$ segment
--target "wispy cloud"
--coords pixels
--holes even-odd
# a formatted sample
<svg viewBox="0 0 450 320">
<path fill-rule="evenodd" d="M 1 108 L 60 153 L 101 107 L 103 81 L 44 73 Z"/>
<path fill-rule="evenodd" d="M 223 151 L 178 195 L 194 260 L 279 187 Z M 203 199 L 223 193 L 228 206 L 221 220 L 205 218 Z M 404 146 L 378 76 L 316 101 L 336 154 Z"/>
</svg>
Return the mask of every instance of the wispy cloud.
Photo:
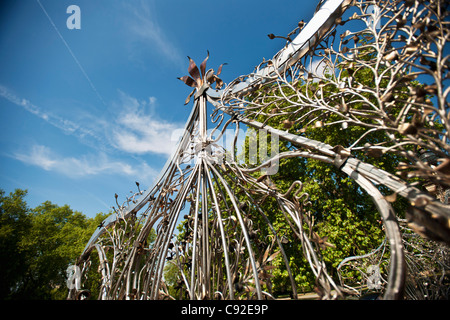
<svg viewBox="0 0 450 320">
<path fill-rule="evenodd" d="M 126 152 L 139 154 L 148 153 L 154 153 L 166 155 L 171 155 L 177 143 L 174 133 L 178 131 L 183 126 L 159 119 L 152 111 L 157 98 L 151 97 L 147 100 L 139 100 L 123 92 L 120 92 L 120 109 L 122 110 L 117 119 L 117 125 L 113 132 L 112 136 L 114 137 L 113 142 L 118 149 Z"/>
<path fill-rule="evenodd" d="M 1 85 L 0 86 L 0 96 L 13 103 L 18 106 L 23 107 L 27 111 L 36 116 L 44 120 L 54 126 L 62 130 L 66 133 L 71 134 L 75 133 L 77 130 L 81 134 L 85 135 L 90 133 L 79 126 L 75 123 L 69 120 L 65 119 L 43 110 L 39 107 L 28 100 L 20 97 L 16 95 L 13 91 Z"/>
<path fill-rule="evenodd" d="M 126 2 L 124 5 L 127 12 L 129 14 L 127 19 L 128 35 L 133 40 L 139 43 L 138 44 L 147 48 L 156 49 L 160 54 L 171 62 L 184 67 L 184 61 L 183 57 L 172 41 L 169 38 L 158 22 L 157 17 L 153 12 L 148 2 L 142 0 L 138 1 Z"/>
<path fill-rule="evenodd" d="M 67 134 L 79 138 L 83 143 L 100 150 L 107 151 L 119 150 L 132 155 L 151 153 L 167 156 L 172 154 L 178 138 L 174 134 L 182 128 L 182 124 L 168 122 L 162 119 L 153 111 L 157 100 L 155 97 L 150 97 L 146 100 L 140 100 L 119 90 L 119 98 L 115 105 L 117 112 L 108 113 L 108 118 L 91 114 L 84 112 L 80 121 L 72 121 L 51 113 L 27 100 L 16 95 L 12 90 L 0 85 L 0 96 L 31 113 Z"/>
<path fill-rule="evenodd" d="M 46 146 L 40 145 L 35 145 L 25 152 L 18 152 L 13 155 L 14 158 L 26 164 L 37 166 L 47 171 L 52 171 L 57 172 L 72 178 L 80 178 L 90 176 L 97 176 L 103 174 L 118 174 L 133 178 L 140 177 L 141 181 L 151 181 L 158 173 L 153 169 L 144 161 L 134 165 L 118 160 L 112 159 L 106 154 L 102 152 L 95 154 L 87 154 L 76 157 L 65 157 L 60 155 Z"/>
<path fill-rule="evenodd" d="M 170 156 L 176 145 L 177 141 L 176 133 L 182 131 L 182 125 L 168 122 L 159 118 L 155 112 L 157 101 L 156 97 L 150 97 L 145 100 L 140 100 L 119 90 L 119 98 L 112 106 L 108 115 L 97 116 L 88 113 L 82 116 L 82 120 L 72 121 L 53 114 L 27 100 L 20 97 L 6 87 L 0 85 L 0 96 L 59 129 L 66 134 L 74 136 L 82 143 L 90 147 L 84 154 L 68 155 L 62 155 L 57 146 L 50 147 L 39 144 L 32 145 L 25 151 L 12 151 L 9 156 L 26 164 L 38 167 L 44 170 L 58 173 L 73 179 L 91 177 L 99 177 L 103 175 L 121 175 L 148 184 L 152 183 L 159 171 L 137 156 L 141 155 L 158 154 L 164 156 Z"/>
<path fill-rule="evenodd" d="M 1 85 L 0 86 L 0 96 L 1 96 L 6 99 L 15 104 L 24 108 L 31 113 L 44 119 L 48 117 L 46 115 L 39 110 L 39 108 L 32 104 L 28 101 L 26 99 L 22 99 L 15 95 L 12 91 L 5 87 Z"/>
</svg>

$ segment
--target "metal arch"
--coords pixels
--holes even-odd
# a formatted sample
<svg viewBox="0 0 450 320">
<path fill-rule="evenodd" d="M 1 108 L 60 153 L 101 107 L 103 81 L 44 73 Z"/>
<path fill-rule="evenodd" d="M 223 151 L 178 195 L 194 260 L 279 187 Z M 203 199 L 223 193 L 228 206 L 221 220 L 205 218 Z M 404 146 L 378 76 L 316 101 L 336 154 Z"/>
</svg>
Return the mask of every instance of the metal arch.
<svg viewBox="0 0 450 320">
<path fill-rule="evenodd" d="M 227 86 L 226 90 L 234 94 L 242 93 L 253 90 L 256 85 L 264 82 L 264 78 L 269 77 L 275 73 L 275 70 L 282 72 L 288 68 L 293 63 L 302 57 L 321 40 L 326 33 L 335 25 L 335 19 L 342 15 L 352 0 L 329 0 L 325 1 L 320 1 L 318 8 L 310 21 L 305 26 L 297 36 L 282 49 L 269 61 L 273 62 L 270 66 L 266 65 L 247 76 L 243 83 L 238 78 Z M 211 97 L 218 97 L 217 93 L 211 92 L 214 90 L 208 89 L 208 95 Z"/>
<path fill-rule="evenodd" d="M 374 186 L 370 179 L 378 184 L 386 183 L 390 175 L 375 167 L 360 162 L 355 159 L 351 159 L 347 154 L 342 160 L 342 155 L 334 151 L 331 146 L 320 142 L 287 133 L 270 127 L 266 125 L 264 126 L 256 121 L 243 118 L 238 118 L 241 122 L 256 128 L 263 128 L 267 130 L 272 134 L 278 135 L 283 139 L 287 140 L 295 145 L 317 151 L 321 155 L 314 158 L 336 166 L 353 179 L 371 196 L 381 215 L 387 231 L 386 231 L 392 250 L 390 279 L 389 284 L 384 297 L 386 299 L 401 299 L 403 295 L 403 286 L 406 275 L 406 270 L 403 251 L 402 240 L 396 217 L 391 206 Z M 415 189 L 421 196 L 429 197 L 432 204 L 437 201 Z M 374 176 L 378 172 L 382 172 L 384 175 Z M 351 164 L 355 160 L 357 164 Z M 269 159 L 268 162 L 272 161 L 274 159 Z M 401 188 L 405 189 L 402 183 Z"/>
<path fill-rule="evenodd" d="M 327 273 L 324 264 L 318 257 L 310 239 L 303 229 L 303 223 L 310 223 L 299 197 L 283 195 L 245 173 L 252 171 L 237 166 L 235 162 L 223 163 L 224 168 L 220 168 L 206 149 L 211 146 L 213 139 L 206 134 L 206 101 L 210 102 L 218 110 L 231 116 L 222 131 L 231 123 L 242 124 L 258 129 L 264 129 L 292 143 L 299 150 L 275 156 L 279 158 L 293 156 L 313 158 L 334 165 L 360 185 L 372 198 L 382 217 L 391 249 L 391 263 L 388 285 L 384 295 L 385 299 L 402 299 L 405 277 L 405 265 L 401 234 L 392 207 L 374 185 L 384 185 L 412 202 L 421 200 L 424 204 L 421 209 L 431 214 L 448 218 L 450 214 L 448 208 L 437 200 L 393 175 L 352 157 L 351 152 L 339 146 L 332 146 L 270 127 L 253 119 L 240 110 L 230 107 L 230 103 L 236 96 L 242 96 L 279 77 L 317 46 L 324 37 L 336 25 L 336 21 L 353 1 L 346 0 L 320 1 L 315 15 L 300 33 L 270 60 L 262 63 L 254 73 L 237 78 L 222 90 L 219 85 L 213 90 L 210 85 L 219 78 L 212 72 L 206 72 L 204 63 L 200 66 L 202 74 L 191 60 L 189 68 L 190 77 L 180 78 L 187 84 L 195 88 L 194 106 L 187 123 L 185 132 L 176 150 L 153 185 L 129 206 L 119 206 L 118 211 L 106 219 L 91 238 L 80 259 L 80 263 L 87 259 L 101 237 L 117 224 L 137 214 L 148 204 L 143 221 L 144 227 L 138 232 L 133 244 L 119 241 L 121 246 L 114 246 L 114 263 L 107 276 L 113 283 L 103 294 L 102 298 L 113 299 L 129 298 L 156 299 L 168 294 L 164 290 L 163 271 L 169 254 L 175 255 L 182 278 L 182 282 L 190 299 L 213 298 L 215 294 L 228 299 L 236 297 L 237 292 L 235 280 L 242 276 L 243 271 L 232 259 L 245 260 L 247 264 L 243 281 L 249 297 L 263 298 L 271 295 L 260 286 L 262 268 L 250 242 L 251 221 L 241 208 L 242 203 L 236 198 L 236 189 L 241 192 L 271 228 L 289 273 L 294 297 L 296 297 L 295 285 L 280 238 L 255 200 L 244 186 L 251 185 L 256 194 L 273 196 L 301 243 L 307 259 L 325 298 L 336 298 L 342 295 L 341 289 Z M 185 209 L 186 201 L 192 195 L 190 220 L 193 224 L 186 229 L 192 231 L 192 240 L 183 246 L 173 240 L 174 231 L 181 213 Z M 187 170 L 180 159 L 194 135 L 197 139 L 194 168 Z M 153 248 L 142 248 L 151 228 L 157 225 L 157 236 Z M 211 270 L 227 276 L 224 284 L 217 278 L 217 285 L 210 281 Z M 239 241 L 227 238 L 225 228 L 235 230 L 236 235 L 240 235 Z M 224 266 L 224 271 L 212 263 L 212 258 L 219 259 Z M 139 269 L 143 259 L 142 250 L 148 250 L 144 267 Z M 175 199 L 167 198 L 168 193 L 173 190 L 177 188 Z M 269 159 L 255 170 L 270 164 L 276 157 Z M 128 246 L 126 257 L 120 255 L 124 246 Z M 227 248 L 236 242 L 236 246 L 232 251 Z M 223 121 L 222 116 L 215 131 Z M 230 179 L 236 184 L 230 184 L 226 179 Z M 269 254 L 270 245 L 264 256 Z M 191 271 L 183 273 L 186 268 Z"/>
<path fill-rule="evenodd" d="M 341 15 L 346 6 L 352 0 L 327 0 L 316 12 L 311 20 L 293 41 L 277 53 L 274 57 L 279 68 L 294 62 L 303 56 L 319 39 L 330 27 L 334 25 L 334 21 L 336 17 Z M 193 121 L 197 120 L 198 114 L 198 110 L 194 106 L 188 119 L 184 130 L 185 134 L 180 140 L 176 150 L 171 157 L 167 161 L 155 183 L 151 186 L 131 205 L 121 210 L 121 216 L 114 214 L 105 219 L 100 227 L 94 233 L 85 248 L 81 256 L 84 257 L 92 248 L 93 243 L 104 233 L 106 229 L 112 225 L 121 218 L 126 219 L 130 214 L 135 213 L 141 209 L 149 200 L 150 195 L 154 193 L 165 176 L 169 167 L 175 163 L 179 153 L 188 141 L 188 128 L 192 126 Z M 260 81 L 261 77 L 269 75 L 273 72 L 273 67 L 268 66 L 259 70 L 248 78 L 244 83 L 240 83 L 231 87 L 232 92 L 236 93 L 250 88 Z M 223 91 L 215 90 L 209 87 L 206 92 L 208 97 L 208 101 L 219 108 L 215 98 L 219 97 Z"/>
<path fill-rule="evenodd" d="M 397 176 L 379 169 L 354 158 L 345 150 L 346 155 L 342 156 L 333 150 L 332 146 L 270 127 L 246 116 L 242 112 L 245 106 L 239 111 L 229 106 L 231 99 L 260 88 L 264 82 L 275 79 L 286 72 L 290 66 L 296 63 L 310 50 L 314 48 L 331 28 L 336 25 L 336 21 L 354 1 L 337 1 L 325 1 L 308 24 L 301 31 L 294 40 L 290 42 L 271 59 L 262 63 L 257 67 L 255 72 L 240 77 L 231 82 L 226 88 L 220 91 L 211 88 L 207 91 L 208 101 L 223 112 L 235 117 L 242 123 L 255 128 L 265 129 L 272 133 L 277 135 L 297 146 L 313 150 L 321 154 L 330 156 L 334 158 L 333 162 L 339 164 L 347 163 L 357 172 L 367 177 L 373 183 L 386 186 L 396 194 L 406 198 L 412 203 L 423 202 L 424 204 L 422 209 L 430 214 L 438 216 L 445 220 L 450 220 L 450 209 L 445 203 L 407 183 Z M 443 157 L 447 157 L 450 150 L 447 143 L 447 153 L 442 153 Z M 446 113 L 442 110 L 441 118 L 446 118 Z M 414 6 L 410 0 L 406 7 Z M 450 121 L 444 121 L 444 125 L 448 127 Z M 415 157 L 414 161 L 420 162 L 420 158 Z M 450 159 L 444 159 L 444 164 L 448 163 Z M 449 136 L 448 130 L 446 134 L 448 142 Z M 448 111 L 448 106 L 442 108 Z M 450 180 L 447 175 L 447 185 Z M 448 94 L 448 89 L 443 95 Z M 429 178 L 434 174 L 428 174 Z M 414 54 L 409 51 L 410 56 Z M 445 146 L 445 142 L 440 144 Z M 340 160 L 342 157 L 346 161 Z"/>
</svg>

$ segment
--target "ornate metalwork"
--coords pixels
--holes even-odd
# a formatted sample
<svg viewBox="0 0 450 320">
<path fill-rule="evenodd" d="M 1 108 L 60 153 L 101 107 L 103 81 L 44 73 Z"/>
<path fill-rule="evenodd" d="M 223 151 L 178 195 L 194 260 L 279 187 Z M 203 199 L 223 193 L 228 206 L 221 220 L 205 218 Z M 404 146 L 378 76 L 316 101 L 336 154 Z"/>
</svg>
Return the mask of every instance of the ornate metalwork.
<svg viewBox="0 0 450 320">
<path fill-rule="evenodd" d="M 198 66 L 189 58 L 189 75 L 179 79 L 194 89 L 184 103 L 194 97 L 194 105 L 176 152 L 168 161 L 154 185 L 133 195 L 99 226 L 86 247 L 78 262 L 84 276 L 88 274 L 94 250 L 98 253 L 101 278 L 100 299 L 257 299 L 272 298 L 270 276 L 275 257 L 281 256 L 290 278 L 293 298 L 297 298 L 296 282 L 283 246 L 287 240 L 281 231 L 276 231 L 261 204 L 270 199 L 287 221 L 294 239 L 301 243 L 302 252 L 316 278 L 316 291 L 322 299 L 335 299 L 358 291 L 342 279 L 339 284 L 329 274 L 320 254 L 320 247 L 329 244 L 313 231 L 314 224 L 308 210 L 309 195 L 302 190 L 302 181 L 296 181 L 284 194 L 270 181 L 270 171 L 256 179 L 251 173 L 268 169 L 283 158 L 300 157 L 315 159 L 336 167 L 355 181 L 373 200 L 381 216 L 387 240 L 370 255 L 344 260 L 338 269 L 370 257 L 372 266 L 385 265 L 386 276 L 372 286 L 382 286 L 384 299 L 401 299 L 404 295 L 407 263 L 405 256 L 404 236 L 391 205 L 399 195 L 411 203 L 407 213 L 408 225 L 421 235 L 450 244 L 450 206 L 429 192 L 433 186 L 443 194 L 450 186 L 449 130 L 450 126 L 448 88 L 450 69 L 446 44 L 449 37 L 448 6 L 445 1 L 369 1 L 321 0 L 314 16 L 308 24 L 302 23 L 286 37 L 286 46 L 270 60 L 262 62 L 252 73 L 238 78 L 226 85 L 218 78 L 222 69 L 205 71 L 208 57 Z M 291 151 L 268 156 L 253 166 L 243 165 L 236 154 L 240 126 L 261 130 L 292 145 Z M 345 145 L 332 146 L 307 136 L 311 127 L 340 126 L 344 135 L 347 129 L 359 136 Z M 404 159 L 395 173 L 384 171 L 358 158 L 363 152 L 372 158 L 390 152 Z M 168 264 L 178 269 L 177 296 L 169 293 L 164 280 L 164 270 Z M 217 143 L 227 130 L 233 130 L 235 138 L 229 149 Z M 260 223 L 270 227 L 271 233 L 263 240 L 258 235 Z M 83 291 L 78 285 L 69 292 L 69 298 L 77 298 Z M 358 265 L 365 284 L 370 276 L 366 266 Z M 421 189 L 415 178 L 427 179 L 429 188 Z M 383 196 L 377 186 L 384 186 L 393 192 L 390 196 Z M 384 250 L 390 250 L 389 261 L 378 255 Z M 208 103 L 214 107 L 209 123 L 207 108 Z M 282 123 L 285 130 L 275 129 L 270 123 Z M 407 261 L 412 256 L 406 251 Z M 272 40 L 281 37 L 269 35 Z"/>
</svg>

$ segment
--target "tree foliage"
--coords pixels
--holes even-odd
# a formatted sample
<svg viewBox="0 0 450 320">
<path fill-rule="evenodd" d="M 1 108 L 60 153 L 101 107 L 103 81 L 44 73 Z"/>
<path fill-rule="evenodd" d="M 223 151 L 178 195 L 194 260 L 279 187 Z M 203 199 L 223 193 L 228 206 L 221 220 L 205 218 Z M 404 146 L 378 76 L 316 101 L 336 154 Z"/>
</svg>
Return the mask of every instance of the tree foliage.
<svg viewBox="0 0 450 320">
<path fill-rule="evenodd" d="M 76 258 L 80 255 L 91 235 L 99 223 L 106 217 L 100 212 L 95 218 L 88 218 L 81 213 L 73 210 L 68 205 L 60 206 L 47 201 L 34 208 L 30 208 L 25 200 L 28 191 L 18 189 L 8 195 L 0 189 L 0 299 L 66 299 L 68 290 L 66 284 L 67 276 L 66 271 L 69 265 L 75 263 Z"/>
<path fill-rule="evenodd" d="M 332 275 L 337 278 L 337 274 L 333 271 L 345 257 L 366 254 L 381 244 L 385 236 L 380 215 L 370 197 L 350 178 L 334 166 L 314 159 L 297 157 L 280 159 L 278 172 L 270 178 L 281 192 L 286 192 L 297 179 L 303 183 L 302 191 L 309 195 L 309 206 L 305 207 L 314 222 L 314 230 L 321 242 L 317 246 Z M 276 129 L 285 130 L 333 146 L 348 146 L 362 135 L 362 127 L 352 126 L 323 126 L 320 121 L 310 123 L 308 127 L 301 127 L 301 123 L 294 123 L 289 118 L 289 114 L 295 114 L 297 118 L 305 115 L 295 106 L 289 107 L 289 102 L 275 104 L 276 96 L 291 96 L 290 88 L 268 87 L 260 89 L 265 93 L 257 91 L 250 99 L 264 95 L 267 107 L 264 113 L 254 119 Z M 296 284 L 299 291 L 311 291 L 315 285 L 315 279 L 302 255 L 300 241 L 290 240 L 285 246 L 286 253 L 290 258 L 290 266 L 296 277 Z M 394 172 L 400 160 L 395 154 L 383 154 L 354 151 L 355 157 L 389 172 Z M 293 239 L 289 226 L 283 216 L 270 201 L 266 201 L 262 206 L 269 214 L 271 221 L 278 232 L 286 234 L 286 238 Z M 277 267 L 273 272 L 274 292 L 289 292 L 289 278 L 280 256 L 275 263 Z M 384 131 L 367 136 L 361 143 L 376 144 L 384 140 Z M 354 75 L 362 83 L 371 86 L 372 80 L 369 72 L 360 72 Z M 407 203 L 402 199 L 393 204 L 396 211 L 400 216 L 404 215 Z M 295 89 L 299 91 L 314 90 L 322 84 L 318 82 L 307 87 L 302 82 L 298 82 Z M 279 141 L 279 153 L 295 149 L 289 142 Z M 388 191 L 380 186 L 380 190 L 384 195 Z M 278 114 L 278 109 L 284 109 L 284 114 Z M 333 121 L 333 115 L 329 115 L 328 121 Z M 269 104 L 272 95 L 275 103 Z M 331 96 L 334 90 L 325 93 Z M 266 230 L 262 235 L 267 235 L 270 230 Z"/>
</svg>

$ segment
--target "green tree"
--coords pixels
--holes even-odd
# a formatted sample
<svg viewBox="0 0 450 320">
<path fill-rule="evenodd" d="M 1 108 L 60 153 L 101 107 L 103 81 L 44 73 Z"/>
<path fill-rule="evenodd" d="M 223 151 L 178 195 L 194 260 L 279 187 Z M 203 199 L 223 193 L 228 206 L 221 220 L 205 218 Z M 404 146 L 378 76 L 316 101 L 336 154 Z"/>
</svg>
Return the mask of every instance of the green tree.
<svg viewBox="0 0 450 320">
<path fill-rule="evenodd" d="M 282 159 L 279 164 L 279 172 L 270 178 L 282 193 L 286 192 L 295 180 L 300 180 L 303 184 L 302 192 L 309 194 L 310 205 L 305 207 L 315 223 L 315 230 L 321 239 L 325 239 L 329 246 L 317 246 L 332 275 L 338 280 L 337 276 L 333 271 L 344 258 L 367 253 L 377 247 L 383 241 L 384 233 L 382 229 L 381 218 L 371 198 L 350 178 L 332 165 L 313 159 L 295 157 Z M 310 110 L 300 110 L 296 107 L 289 108 L 289 102 L 280 103 L 275 97 L 286 96 L 292 97 L 294 93 L 293 87 L 280 88 L 268 85 L 260 90 L 265 93 L 255 92 L 253 99 L 263 96 L 268 107 L 254 119 L 275 128 L 283 130 L 334 146 L 349 146 L 365 132 L 366 128 L 355 126 L 344 128 L 338 125 L 325 126 L 314 123 L 305 128 L 304 123 L 292 121 L 288 118 L 292 115 L 299 119 Z M 314 277 L 301 253 L 301 246 L 298 241 L 291 241 L 285 245 L 286 254 L 290 257 L 290 268 L 296 276 L 296 284 L 300 292 L 312 290 L 315 284 Z M 398 156 L 388 153 L 384 154 L 366 153 L 362 151 L 355 151 L 351 154 L 360 160 L 392 173 L 400 161 Z M 274 202 L 266 201 L 262 204 L 277 232 L 293 239 L 290 227 Z M 274 292 L 281 292 L 289 290 L 289 278 L 283 262 L 279 256 L 274 263 L 277 267 L 273 272 Z M 364 137 L 360 144 L 368 143 L 372 145 L 384 141 L 386 132 L 381 131 Z M 359 82 L 369 86 L 373 85 L 371 74 L 362 68 L 362 72 L 352 74 Z M 311 95 L 322 83 L 309 83 L 309 86 L 299 81 L 294 90 L 303 91 L 309 90 Z M 400 200 L 394 203 L 394 209 L 401 215 L 405 211 L 406 201 Z M 279 146 L 280 153 L 295 149 L 291 144 L 280 139 Z M 338 117 L 332 114 L 327 114 L 327 122 L 337 121 Z M 340 89 L 331 87 L 324 95 L 331 95 Z M 268 229 L 259 234 L 263 237 L 270 233 Z M 387 190 L 380 186 L 380 192 L 386 194 Z M 320 114 L 320 109 L 317 114 L 311 113 L 311 119 Z M 276 115 L 281 108 L 284 114 Z M 272 94 L 274 103 L 269 105 Z M 262 220 L 257 225 L 264 225 Z"/>
<path fill-rule="evenodd" d="M 88 222 L 85 216 L 78 212 L 74 211 L 67 205 L 60 207 L 48 201 L 32 210 L 30 214 L 32 221 L 32 229 L 22 238 L 22 246 L 27 248 L 30 253 L 28 258 L 29 268 L 27 274 L 27 281 L 23 288 L 25 296 L 34 295 L 36 298 L 51 299 L 62 299 L 67 293 L 67 288 L 65 285 L 65 272 L 69 264 L 74 262 L 74 258 L 79 255 L 88 239 L 86 232 L 88 226 Z"/>
<path fill-rule="evenodd" d="M 28 191 L 18 189 L 6 196 L 4 191 L 0 189 L 0 299 L 5 299 L 9 298 L 19 282 L 23 282 L 23 276 L 27 269 L 27 253 L 21 245 L 22 238 L 28 233 L 31 227 L 31 220 L 28 215 L 29 209 L 24 199 Z"/>
<path fill-rule="evenodd" d="M 5 196 L 4 190 L 0 190 L 0 241 L 1 299 L 65 299 L 68 293 L 66 283 L 66 270 L 70 264 L 74 264 L 97 226 L 107 216 L 101 213 L 94 218 L 88 218 L 81 213 L 73 210 L 68 205 L 60 206 L 47 201 L 33 209 L 28 207 L 25 198 L 27 191 L 17 189 L 14 193 Z"/>
</svg>

